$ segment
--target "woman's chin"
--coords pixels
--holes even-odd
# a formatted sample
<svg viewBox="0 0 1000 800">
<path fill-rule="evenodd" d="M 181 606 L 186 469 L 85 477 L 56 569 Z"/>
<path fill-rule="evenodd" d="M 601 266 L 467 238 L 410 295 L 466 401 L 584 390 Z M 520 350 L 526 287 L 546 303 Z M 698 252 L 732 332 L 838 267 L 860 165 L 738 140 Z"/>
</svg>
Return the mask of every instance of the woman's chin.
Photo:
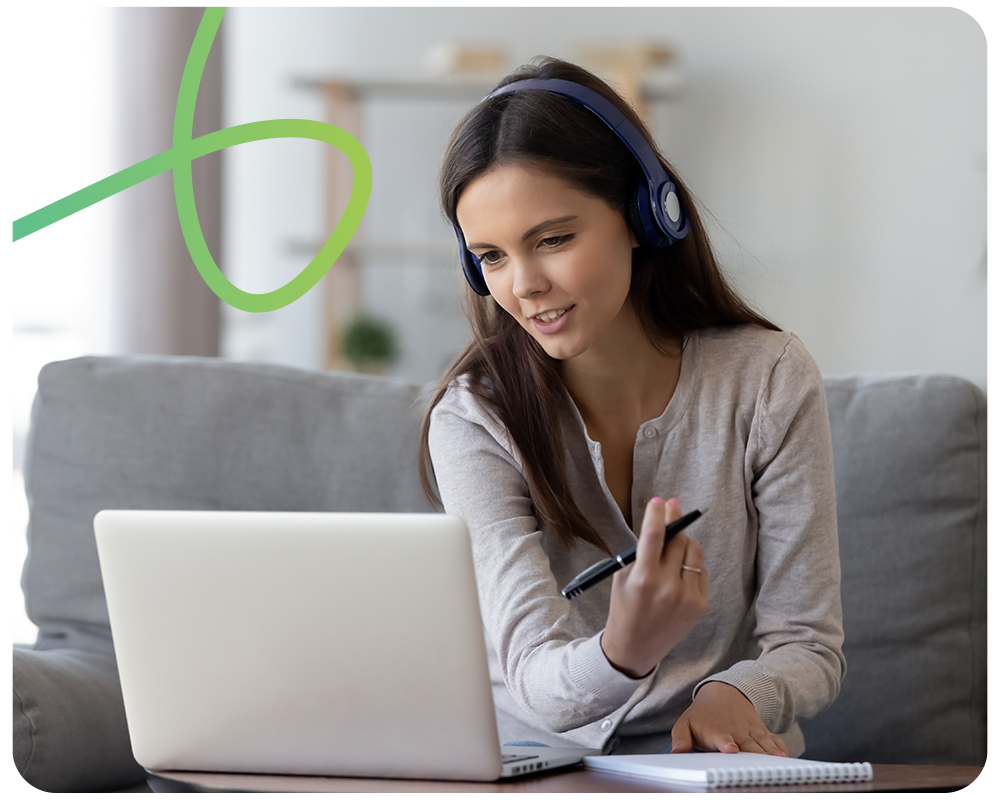
<svg viewBox="0 0 1000 800">
<path fill-rule="evenodd" d="M 560 342 L 549 340 L 547 341 L 536 339 L 548 356 L 556 360 L 562 361 L 566 361 L 575 357 L 581 354 L 582 349 L 570 342 Z"/>
</svg>

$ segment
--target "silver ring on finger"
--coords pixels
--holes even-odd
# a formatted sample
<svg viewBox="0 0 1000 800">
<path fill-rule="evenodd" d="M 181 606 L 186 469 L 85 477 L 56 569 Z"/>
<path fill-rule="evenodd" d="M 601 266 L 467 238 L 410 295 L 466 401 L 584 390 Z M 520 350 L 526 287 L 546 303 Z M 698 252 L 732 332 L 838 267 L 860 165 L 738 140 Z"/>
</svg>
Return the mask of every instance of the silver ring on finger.
<svg viewBox="0 0 1000 800">
<path fill-rule="evenodd" d="M 681 568 L 683 570 L 687 570 L 698 574 L 702 574 L 703 570 L 699 568 L 693 567 L 686 564 L 683 564 Z"/>
</svg>

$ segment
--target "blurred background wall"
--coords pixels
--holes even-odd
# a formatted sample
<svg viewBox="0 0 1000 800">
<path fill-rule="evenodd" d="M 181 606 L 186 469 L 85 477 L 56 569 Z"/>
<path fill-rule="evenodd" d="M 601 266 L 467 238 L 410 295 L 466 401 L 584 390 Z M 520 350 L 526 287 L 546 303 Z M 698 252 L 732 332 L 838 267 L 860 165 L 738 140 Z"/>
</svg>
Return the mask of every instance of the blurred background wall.
<svg viewBox="0 0 1000 800">
<path fill-rule="evenodd" d="M 441 43 L 478 44 L 505 52 L 510 68 L 540 53 L 574 59 L 589 45 L 657 42 L 673 49 L 680 92 L 651 106 L 660 145 L 715 219 L 715 243 L 737 281 L 753 301 L 782 326 L 798 332 L 825 372 L 932 370 L 959 374 L 986 384 L 986 38 L 973 18 L 955 9 L 745 9 L 603 8 L 555 9 L 336 9 L 234 9 L 227 13 L 225 125 L 271 117 L 323 117 L 322 93 L 302 87 L 302 79 L 428 75 L 427 52 Z M 299 271 L 323 239 L 321 145 L 267 142 L 227 151 L 223 209 L 225 254 L 237 284 L 258 292 L 274 288 Z M 368 241 L 451 244 L 437 207 L 436 172 L 446 135 L 469 103 L 376 98 L 366 103 L 365 142 L 376 173 L 364 234 Z M 400 335 L 401 357 L 389 371 L 423 380 L 433 379 L 466 337 L 455 294 L 460 289 L 449 253 L 428 257 L 414 249 L 364 259 L 364 303 L 371 314 L 388 319 Z M 321 367 L 321 294 L 316 292 L 273 314 L 252 316 L 224 308 L 223 353 Z"/>
</svg>

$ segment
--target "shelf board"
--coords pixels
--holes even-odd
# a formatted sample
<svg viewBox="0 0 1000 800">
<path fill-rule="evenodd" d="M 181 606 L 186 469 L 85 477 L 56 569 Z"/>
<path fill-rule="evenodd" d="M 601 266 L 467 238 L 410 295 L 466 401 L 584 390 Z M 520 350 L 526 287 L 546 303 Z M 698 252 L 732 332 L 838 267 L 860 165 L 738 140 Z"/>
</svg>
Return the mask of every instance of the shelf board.
<svg viewBox="0 0 1000 800">
<path fill-rule="evenodd" d="M 378 76 L 374 75 L 350 76 L 297 77 L 292 80 L 296 88 L 321 91 L 330 86 L 346 86 L 363 99 L 382 98 L 407 99 L 411 98 L 460 99 L 478 99 L 487 94 L 503 75 L 476 75 L 411 76 Z"/>
<path fill-rule="evenodd" d="M 386 76 L 368 75 L 336 75 L 312 77 L 296 77 L 292 79 L 293 87 L 306 90 L 322 91 L 329 86 L 345 86 L 363 99 L 382 98 L 409 99 L 435 99 L 478 100 L 487 94 L 503 76 L 499 74 L 487 75 L 479 74 Z M 647 100 L 667 100 L 676 98 L 683 86 L 679 70 L 674 67 L 648 71 L 641 83 Z"/>
</svg>

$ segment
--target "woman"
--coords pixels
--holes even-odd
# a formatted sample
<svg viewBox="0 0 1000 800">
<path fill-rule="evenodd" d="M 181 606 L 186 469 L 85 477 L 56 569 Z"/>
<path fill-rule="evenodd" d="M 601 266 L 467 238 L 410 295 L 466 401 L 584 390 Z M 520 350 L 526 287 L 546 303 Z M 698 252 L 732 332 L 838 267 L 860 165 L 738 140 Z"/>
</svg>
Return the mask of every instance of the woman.
<svg viewBox="0 0 1000 800">
<path fill-rule="evenodd" d="M 425 419 L 422 467 L 431 461 L 443 507 L 469 524 L 488 645 L 501 740 L 639 753 L 698 749 L 800 755 L 805 747 L 796 721 L 821 711 L 835 698 L 844 669 L 831 442 L 821 377 L 799 340 L 756 314 L 729 288 L 717 265 L 692 200 L 627 104 L 592 74 L 565 62 L 545 58 L 514 73 L 459 123 L 445 154 L 441 180 L 442 204 L 459 237 L 470 294 L 474 338 L 447 373 Z M 634 543 L 640 537 L 635 563 L 570 601 L 559 592 L 583 568 Z M 681 516 L 681 504 L 705 512 L 692 529 L 664 545 L 664 524 Z"/>
</svg>

